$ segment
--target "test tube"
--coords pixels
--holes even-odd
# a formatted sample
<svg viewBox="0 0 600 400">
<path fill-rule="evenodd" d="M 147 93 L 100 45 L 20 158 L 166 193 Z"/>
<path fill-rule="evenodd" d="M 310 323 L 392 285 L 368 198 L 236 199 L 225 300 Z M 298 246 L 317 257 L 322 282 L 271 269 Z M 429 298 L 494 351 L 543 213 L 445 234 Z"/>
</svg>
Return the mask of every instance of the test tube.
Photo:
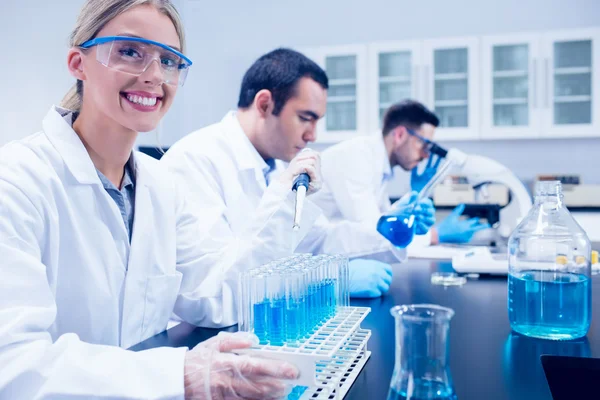
<svg viewBox="0 0 600 400">
<path fill-rule="evenodd" d="M 337 255 L 336 259 L 338 266 L 339 273 L 340 279 L 339 278 L 338 297 L 338 304 L 343 307 L 349 307 L 350 303 L 349 292 L 349 267 L 348 258 L 342 255 Z"/>
<path fill-rule="evenodd" d="M 249 277 L 250 271 L 244 271 L 239 274 L 238 285 L 238 322 L 240 331 L 251 331 L 250 318 L 250 310 L 251 306 L 250 301 L 250 291 L 249 284 L 250 286 Z"/>
<path fill-rule="evenodd" d="M 265 274 L 257 271 L 249 275 L 249 288 L 250 302 L 252 306 L 249 322 L 249 326 L 252 326 L 252 330 L 258 338 L 260 344 L 264 345 L 269 344 L 268 329 L 268 315 L 269 303 L 267 295 Z"/>
<path fill-rule="evenodd" d="M 303 274 L 291 268 L 285 272 L 285 321 L 286 343 L 289 346 L 294 347 L 298 346 L 304 324 L 304 311 L 302 303 L 304 301 L 303 296 Z"/>
<path fill-rule="evenodd" d="M 267 318 L 268 322 L 267 326 L 269 342 L 270 345 L 279 346 L 283 345 L 286 337 L 285 326 L 285 319 L 284 315 L 285 301 L 284 297 L 285 293 L 282 276 L 273 271 L 271 271 L 266 278 L 267 284 L 267 296 L 269 304 Z"/>
<path fill-rule="evenodd" d="M 329 298 L 329 288 L 330 284 L 329 267 L 329 256 L 325 255 L 320 255 L 318 261 L 318 266 L 320 273 L 320 281 L 321 303 L 321 308 L 320 319 L 322 324 L 326 322 L 329 318 L 330 308 L 331 302 Z"/>
</svg>

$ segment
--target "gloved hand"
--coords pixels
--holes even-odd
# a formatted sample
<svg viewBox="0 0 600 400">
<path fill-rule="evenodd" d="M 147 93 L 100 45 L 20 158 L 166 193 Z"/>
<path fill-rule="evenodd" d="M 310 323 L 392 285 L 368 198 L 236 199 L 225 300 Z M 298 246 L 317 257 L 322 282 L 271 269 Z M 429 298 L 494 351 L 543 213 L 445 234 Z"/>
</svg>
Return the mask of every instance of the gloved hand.
<svg viewBox="0 0 600 400">
<path fill-rule="evenodd" d="M 430 154 L 426 166 L 424 170 L 420 175 L 418 172 L 418 167 L 413 168 L 411 174 L 411 190 L 419 192 L 429 181 L 435 174 L 440 163 L 442 158 L 434 154 Z M 433 161 L 433 157 L 437 157 L 435 163 Z"/>
<path fill-rule="evenodd" d="M 415 233 L 418 235 L 425 235 L 435 223 L 435 209 L 431 200 L 432 199 L 422 199 L 413 209 L 413 205 L 416 201 L 418 194 L 416 191 L 412 191 L 404 196 L 393 204 L 389 214 L 398 216 L 400 218 L 405 218 L 409 217 L 411 213 L 415 215 Z"/>
<path fill-rule="evenodd" d="M 349 262 L 349 283 L 350 296 L 354 298 L 372 298 L 379 297 L 388 291 L 392 278 L 392 269 L 390 265 L 379 261 L 363 259 L 354 259 Z"/>
<path fill-rule="evenodd" d="M 304 148 L 290 162 L 286 170 L 281 173 L 277 178 L 278 181 L 284 185 L 291 188 L 296 177 L 302 173 L 306 173 L 309 175 L 310 179 L 309 187 L 306 194 L 311 194 L 317 192 L 322 187 L 322 177 L 320 163 L 320 154 L 312 149 Z"/>
<path fill-rule="evenodd" d="M 490 227 L 489 223 L 481 223 L 478 218 L 464 219 L 460 218 L 465 208 L 465 204 L 461 204 L 454 209 L 448 217 L 441 221 L 437 228 L 440 243 L 468 243 L 476 232 Z"/>
<path fill-rule="evenodd" d="M 244 332 L 231 333 L 221 332 L 217 337 L 201 343 L 186 353 L 184 371 L 185 398 L 201 400 L 258 399 L 278 399 L 288 395 L 292 386 L 285 383 L 284 379 L 296 379 L 299 372 L 292 364 L 285 362 L 229 353 L 229 351 L 246 348 L 258 343 L 258 339 L 255 335 Z"/>
</svg>

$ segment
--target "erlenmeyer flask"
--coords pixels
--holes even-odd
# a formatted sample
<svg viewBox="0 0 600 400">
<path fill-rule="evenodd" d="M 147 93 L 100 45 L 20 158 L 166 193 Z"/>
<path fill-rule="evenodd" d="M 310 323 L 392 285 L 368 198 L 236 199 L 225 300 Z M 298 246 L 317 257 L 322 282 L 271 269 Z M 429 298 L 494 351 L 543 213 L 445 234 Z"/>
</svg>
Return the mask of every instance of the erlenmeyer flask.
<svg viewBox="0 0 600 400">
<path fill-rule="evenodd" d="M 454 391 L 448 363 L 448 347 L 449 323 L 454 313 L 452 309 L 429 304 L 395 306 L 390 310 L 395 319 L 396 327 L 396 355 L 395 366 L 388 395 L 388 400 L 455 400 L 456 396 Z"/>
</svg>

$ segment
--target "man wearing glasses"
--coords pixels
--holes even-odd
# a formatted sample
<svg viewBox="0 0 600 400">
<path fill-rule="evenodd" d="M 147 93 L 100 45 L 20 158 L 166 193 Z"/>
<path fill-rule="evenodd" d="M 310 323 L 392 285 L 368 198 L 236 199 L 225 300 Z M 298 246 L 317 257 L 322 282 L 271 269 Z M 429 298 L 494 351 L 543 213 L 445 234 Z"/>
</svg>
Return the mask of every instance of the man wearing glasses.
<svg viewBox="0 0 600 400">
<path fill-rule="evenodd" d="M 391 106 L 386 112 L 383 121 L 382 135 L 363 136 L 347 140 L 329 148 L 322 153 L 321 163 L 324 185 L 320 192 L 313 196 L 313 201 L 322 208 L 329 219 L 334 221 L 343 219 L 367 224 L 375 229 L 378 220 L 391 206 L 387 189 L 387 185 L 393 176 L 393 169 L 398 166 L 405 171 L 411 171 L 411 190 L 419 191 L 435 173 L 440 162 L 440 158 L 429 154 L 435 129 L 439 124 L 439 119 L 421 103 L 409 99 Z M 488 223 L 481 223 L 475 218 L 464 220 L 460 218 L 465 205 L 458 205 L 449 216 L 423 236 L 415 236 L 415 241 L 423 245 L 443 243 L 468 243 L 476 232 L 489 227 Z M 425 170 L 420 174 L 417 170 L 418 164 L 428 158 Z"/>
</svg>

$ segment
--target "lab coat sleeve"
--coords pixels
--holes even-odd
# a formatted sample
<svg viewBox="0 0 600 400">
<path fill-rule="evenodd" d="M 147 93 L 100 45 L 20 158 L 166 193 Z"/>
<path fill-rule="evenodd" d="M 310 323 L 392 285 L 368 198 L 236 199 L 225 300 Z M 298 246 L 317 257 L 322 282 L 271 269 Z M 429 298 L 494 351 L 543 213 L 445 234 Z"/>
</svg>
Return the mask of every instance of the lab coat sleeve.
<svg viewBox="0 0 600 400">
<path fill-rule="evenodd" d="M 379 163 L 383 160 L 373 160 L 369 153 L 345 154 L 339 158 L 336 153 L 331 153 L 329 157 L 326 153 L 322 158 L 322 170 L 323 178 L 332 194 L 335 202 L 345 220 L 362 223 L 368 226 L 376 226 L 377 222 L 381 215 L 379 201 L 373 192 L 372 183 L 373 177 L 376 173 L 374 163 Z"/>
<path fill-rule="evenodd" d="M 225 217 L 226 209 L 223 204 L 210 207 L 189 206 L 187 193 L 178 185 L 182 197 L 177 213 L 178 217 L 177 232 L 177 268 L 183 275 L 181 290 L 175 305 L 175 313 L 188 322 L 197 326 L 212 327 L 230 326 L 237 322 L 237 295 L 239 274 L 245 270 L 291 254 L 296 242 L 305 236 L 321 213 L 320 208 L 303 213 L 300 232 L 295 232 L 291 229 L 293 218 L 293 195 L 290 189 L 275 182 L 268 188 L 245 228 L 242 232 L 233 233 Z"/>
<path fill-rule="evenodd" d="M 64 334 L 53 340 L 49 331 L 55 320 L 57 311 L 53 292 L 48 281 L 49 272 L 42 261 L 44 247 L 56 244 L 46 242 L 48 238 L 47 232 L 49 223 L 57 223 L 49 213 L 42 213 L 20 189 L 0 176 L 0 290 L 0 398 L 13 399 L 91 399 L 183 399 L 184 390 L 183 379 L 185 348 L 161 348 L 148 350 L 137 353 L 113 346 L 84 343 L 73 333 Z"/>
</svg>

